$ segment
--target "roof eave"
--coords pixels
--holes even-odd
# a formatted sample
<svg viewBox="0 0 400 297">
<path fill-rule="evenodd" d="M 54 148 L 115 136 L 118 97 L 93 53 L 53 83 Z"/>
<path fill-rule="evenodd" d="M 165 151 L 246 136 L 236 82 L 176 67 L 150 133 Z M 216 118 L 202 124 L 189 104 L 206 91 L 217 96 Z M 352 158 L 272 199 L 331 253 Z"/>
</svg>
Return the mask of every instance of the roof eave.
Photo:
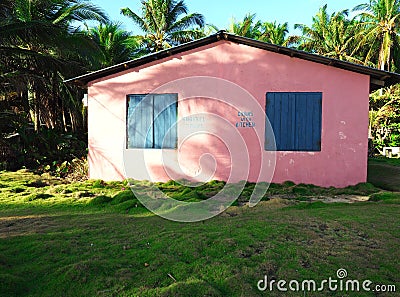
<svg viewBox="0 0 400 297">
<path fill-rule="evenodd" d="M 202 46 L 210 44 L 216 41 L 220 40 L 220 36 L 214 33 L 213 35 L 190 42 L 174 47 L 157 52 L 146 55 L 137 59 L 132 60 L 118 64 L 105 68 L 82 75 L 71 79 L 65 80 L 66 83 L 72 83 L 80 85 L 86 85 L 90 82 L 98 79 L 104 77 L 111 75 L 136 67 L 165 58 L 169 57 L 176 54 L 180 53 Z"/>
<path fill-rule="evenodd" d="M 373 68 L 339 60 L 306 52 L 277 45 L 271 44 L 248 38 L 228 33 L 224 31 L 220 31 L 212 35 L 168 49 L 153 53 L 140 58 L 122 63 L 106 68 L 76 77 L 65 81 L 67 83 L 73 83 L 82 86 L 86 86 L 89 82 L 136 67 L 180 53 L 203 46 L 211 44 L 220 40 L 225 40 L 254 47 L 289 56 L 293 58 L 297 58 L 346 70 L 370 76 L 370 91 L 395 84 L 400 82 L 400 74 L 380 70 Z"/>
</svg>

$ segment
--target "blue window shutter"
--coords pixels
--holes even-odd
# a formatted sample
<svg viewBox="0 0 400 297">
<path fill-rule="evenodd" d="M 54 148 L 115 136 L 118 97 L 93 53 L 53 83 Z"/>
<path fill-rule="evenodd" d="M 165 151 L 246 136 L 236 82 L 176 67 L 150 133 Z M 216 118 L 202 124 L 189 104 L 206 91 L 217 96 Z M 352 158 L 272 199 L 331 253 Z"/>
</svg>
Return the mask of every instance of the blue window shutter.
<svg viewBox="0 0 400 297">
<path fill-rule="evenodd" d="M 307 127 L 308 110 L 307 109 L 307 94 L 301 94 L 297 93 L 294 97 L 295 106 L 296 110 L 296 144 L 293 150 L 307 150 L 307 130 L 312 128 L 311 126 Z"/>
<path fill-rule="evenodd" d="M 310 144 L 311 151 L 321 151 L 321 143 L 322 121 L 322 93 L 309 93 L 307 100 L 307 105 L 308 115 L 307 119 L 308 123 L 308 127 L 313 127 L 308 131 L 309 135 L 308 140 Z"/>
<path fill-rule="evenodd" d="M 296 129 L 297 129 L 296 122 L 297 115 L 296 106 L 296 105 L 292 103 L 295 102 L 295 95 L 289 93 L 287 98 L 288 104 L 287 102 L 288 106 L 287 120 L 289 121 L 289 125 L 290 129 L 287 132 L 287 138 L 289 139 L 288 143 L 288 147 L 293 149 L 293 151 L 296 147 L 297 142 L 298 144 Z"/>
<path fill-rule="evenodd" d="M 152 128 L 153 114 L 153 101 L 154 99 L 152 95 L 129 95 L 128 106 L 128 148 L 153 148 L 153 132 Z"/>
<path fill-rule="evenodd" d="M 267 95 L 266 106 L 266 115 L 270 122 L 273 131 L 275 135 L 275 139 L 276 147 L 280 147 L 280 124 L 281 120 L 280 119 L 281 115 L 280 110 L 280 101 L 275 98 L 276 93 L 268 93 Z M 272 135 L 266 135 L 265 145 L 265 149 L 268 150 L 274 150 L 273 143 L 269 137 L 272 137 Z"/>
<path fill-rule="evenodd" d="M 297 116 L 296 121 L 298 145 L 295 146 L 295 150 L 304 151 L 320 151 L 321 147 L 321 126 L 322 104 L 322 93 L 296 93 L 296 104 Z"/>
<path fill-rule="evenodd" d="M 322 93 L 316 92 L 311 93 L 295 92 L 272 92 L 267 94 L 266 103 L 266 115 L 271 123 L 272 129 L 275 135 L 276 146 L 276 150 L 281 151 L 321 151 L 322 99 Z M 265 150 L 273 150 L 270 143 L 267 139 L 266 134 Z"/>
<path fill-rule="evenodd" d="M 177 94 L 158 94 L 154 96 L 154 148 L 176 148 L 177 144 L 177 124 L 176 126 L 177 118 Z"/>
</svg>

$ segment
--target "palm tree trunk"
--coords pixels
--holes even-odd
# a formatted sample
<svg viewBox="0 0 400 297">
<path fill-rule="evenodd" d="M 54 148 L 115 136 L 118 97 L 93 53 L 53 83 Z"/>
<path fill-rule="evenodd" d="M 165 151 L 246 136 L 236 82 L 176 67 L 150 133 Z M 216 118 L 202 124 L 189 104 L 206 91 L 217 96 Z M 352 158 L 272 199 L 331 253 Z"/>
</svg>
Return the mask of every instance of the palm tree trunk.
<svg viewBox="0 0 400 297">
<path fill-rule="evenodd" d="M 30 82 L 27 91 L 28 102 L 29 101 L 31 119 L 34 124 L 34 129 L 37 133 L 39 130 L 39 105 L 36 90 L 35 92 L 34 83 Z"/>
<path fill-rule="evenodd" d="M 71 111 L 69 111 L 69 113 L 71 124 L 71 128 L 74 133 L 76 131 L 75 126 L 75 122 L 74 117 Z"/>
<path fill-rule="evenodd" d="M 34 129 L 37 133 L 39 130 L 39 126 L 40 128 L 39 121 L 39 105 L 37 101 L 37 95 L 34 91 L 33 95 L 34 97 Z"/>
<path fill-rule="evenodd" d="M 385 62 L 383 61 L 383 57 L 382 59 L 380 54 L 379 60 L 380 66 L 380 70 L 384 71 L 385 69 Z M 383 94 L 383 89 L 382 87 L 379 91 L 379 95 L 382 96 Z"/>
<path fill-rule="evenodd" d="M 62 118 L 63 128 L 66 133 L 67 131 L 67 126 L 65 112 L 64 106 L 62 104 Z"/>
</svg>

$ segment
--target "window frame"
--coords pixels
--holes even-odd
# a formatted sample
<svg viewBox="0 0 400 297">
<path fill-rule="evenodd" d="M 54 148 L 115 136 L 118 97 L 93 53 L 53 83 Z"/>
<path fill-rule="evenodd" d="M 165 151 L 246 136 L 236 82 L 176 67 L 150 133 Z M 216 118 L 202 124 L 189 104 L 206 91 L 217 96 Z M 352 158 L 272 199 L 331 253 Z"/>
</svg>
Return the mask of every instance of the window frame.
<svg viewBox="0 0 400 297">
<path fill-rule="evenodd" d="M 146 93 L 138 94 L 126 94 L 126 119 L 125 123 L 126 141 L 126 149 L 133 150 L 143 149 L 148 150 L 176 150 L 178 146 L 178 109 L 179 93 Z M 149 95 L 153 96 L 164 95 L 172 95 L 176 98 L 175 104 L 169 104 L 171 105 L 175 105 L 176 116 L 175 127 L 176 135 L 173 147 L 166 147 L 168 148 L 160 147 L 155 147 L 156 141 L 155 142 L 154 129 L 155 115 L 154 110 L 155 112 L 154 104 L 155 98 L 153 98 L 152 115 L 152 135 L 153 133 L 152 140 L 152 147 L 130 147 L 129 142 L 129 106 L 130 100 L 132 96 L 143 96 L 142 100 Z"/>
<path fill-rule="evenodd" d="M 323 101 L 324 93 L 321 91 L 294 92 L 292 91 L 267 91 L 265 97 L 265 123 L 264 148 L 265 151 L 293 152 L 321 152 L 322 148 L 322 136 L 323 114 Z M 306 144 L 306 148 L 295 148 L 293 144 L 290 148 L 287 144 L 287 146 L 282 148 L 278 148 L 275 135 L 276 131 L 273 123 L 268 116 L 268 94 L 295 95 L 319 95 L 318 102 L 319 100 L 318 112 L 319 118 L 315 121 L 318 125 L 317 130 L 319 140 L 317 144 L 318 147 L 315 149 L 311 148 L 315 145 L 314 143 Z M 271 150 L 270 144 L 267 139 L 267 118 L 271 126 L 271 130 L 273 131 L 275 139 L 275 148 Z M 294 138 L 298 140 L 297 134 L 298 136 L 299 130 L 298 126 L 294 126 L 295 128 L 294 133 Z M 294 106 L 295 116 L 297 116 L 299 112 Z M 290 120 L 296 123 L 296 119 L 290 118 Z M 307 124 L 308 118 L 302 121 Z M 306 129 L 307 129 L 307 126 L 300 126 Z M 314 123 L 313 119 L 310 120 Z"/>
</svg>

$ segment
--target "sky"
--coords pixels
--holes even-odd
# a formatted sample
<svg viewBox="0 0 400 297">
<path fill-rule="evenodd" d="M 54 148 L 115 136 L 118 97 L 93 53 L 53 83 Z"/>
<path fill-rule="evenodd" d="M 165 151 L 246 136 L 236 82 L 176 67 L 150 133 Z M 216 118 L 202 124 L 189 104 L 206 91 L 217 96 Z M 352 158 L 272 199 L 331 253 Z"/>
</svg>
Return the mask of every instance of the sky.
<svg viewBox="0 0 400 297">
<path fill-rule="evenodd" d="M 256 13 L 256 19 L 272 22 L 282 23 L 289 22 L 290 33 L 294 33 L 293 26 L 297 23 L 311 25 L 312 18 L 323 5 L 327 4 L 329 14 L 346 9 L 350 10 L 357 5 L 369 2 L 369 0 L 277 0 L 232 0 L 228 1 L 224 0 L 184 0 L 190 12 L 195 12 L 203 14 L 206 19 L 206 23 L 215 25 L 220 29 L 227 29 L 233 16 L 237 21 L 242 20 L 247 13 Z M 105 10 L 112 20 L 122 22 L 125 29 L 135 34 L 139 34 L 140 32 L 130 19 L 120 14 L 120 8 L 127 7 L 138 13 L 140 12 L 140 0 L 92 0 L 91 2 L 99 6 Z"/>
</svg>

